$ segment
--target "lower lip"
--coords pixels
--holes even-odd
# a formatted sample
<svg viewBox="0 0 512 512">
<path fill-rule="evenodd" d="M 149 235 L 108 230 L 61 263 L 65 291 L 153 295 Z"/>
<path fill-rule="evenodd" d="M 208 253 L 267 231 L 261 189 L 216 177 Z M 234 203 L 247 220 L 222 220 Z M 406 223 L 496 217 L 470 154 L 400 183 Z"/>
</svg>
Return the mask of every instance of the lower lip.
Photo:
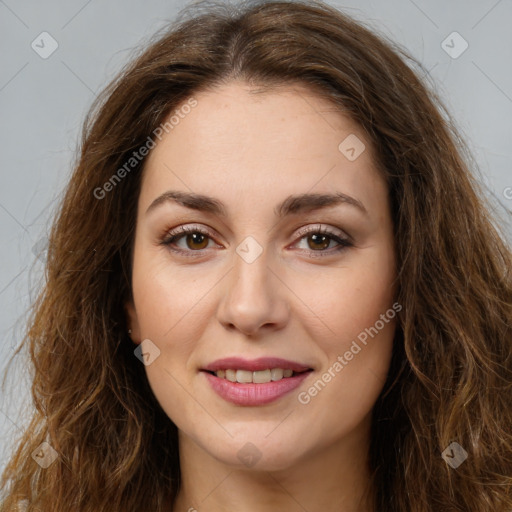
<svg viewBox="0 0 512 512">
<path fill-rule="evenodd" d="M 267 404 L 276 400 L 295 389 L 308 377 L 311 371 L 304 372 L 292 377 L 282 378 L 281 380 L 258 384 L 252 383 L 242 383 L 232 382 L 226 379 L 218 377 L 207 372 L 203 372 L 212 388 L 217 394 L 227 401 L 242 406 L 254 406 Z"/>
</svg>

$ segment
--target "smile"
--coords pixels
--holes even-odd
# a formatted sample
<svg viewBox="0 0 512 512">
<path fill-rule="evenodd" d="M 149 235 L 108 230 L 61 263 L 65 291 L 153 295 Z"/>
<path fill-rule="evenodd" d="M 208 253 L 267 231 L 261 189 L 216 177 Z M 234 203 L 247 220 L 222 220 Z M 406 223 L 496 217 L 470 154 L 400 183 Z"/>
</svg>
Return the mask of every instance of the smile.
<svg viewBox="0 0 512 512">
<path fill-rule="evenodd" d="M 275 401 L 294 390 L 312 373 L 313 369 L 303 364 L 279 358 L 262 358 L 250 361 L 237 357 L 232 357 L 218 360 L 201 369 L 200 373 L 204 375 L 211 389 L 219 396 L 229 402 L 239 406 L 255 406 L 264 405 Z"/>
</svg>

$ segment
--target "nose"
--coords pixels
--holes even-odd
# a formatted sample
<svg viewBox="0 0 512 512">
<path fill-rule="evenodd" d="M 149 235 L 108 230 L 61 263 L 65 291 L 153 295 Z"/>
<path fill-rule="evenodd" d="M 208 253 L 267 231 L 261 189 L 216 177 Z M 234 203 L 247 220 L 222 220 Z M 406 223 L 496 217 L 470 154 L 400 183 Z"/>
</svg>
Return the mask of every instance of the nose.
<svg viewBox="0 0 512 512">
<path fill-rule="evenodd" d="M 287 288 L 278 276 L 277 272 L 269 266 L 265 251 L 255 260 L 249 263 L 237 254 L 234 255 L 234 266 L 227 277 L 222 293 L 222 298 L 217 313 L 219 322 L 228 330 L 238 330 L 248 336 L 257 336 L 271 330 L 282 329 L 288 321 L 290 308 L 287 298 Z"/>
</svg>

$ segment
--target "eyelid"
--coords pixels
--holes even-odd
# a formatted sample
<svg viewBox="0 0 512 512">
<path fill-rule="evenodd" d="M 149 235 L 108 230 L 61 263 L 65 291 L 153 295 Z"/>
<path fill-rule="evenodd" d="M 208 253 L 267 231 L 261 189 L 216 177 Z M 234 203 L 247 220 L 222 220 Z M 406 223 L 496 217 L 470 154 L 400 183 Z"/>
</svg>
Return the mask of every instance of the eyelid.
<svg viewBox="0 0 512 512">
<path fill-rule="evenodd" d="M 193 224 L 187 224 L 178 226 L 175 228 L 167 229 L 165 232 L 166 237 L 169 238 L 172 236 L 176 236 L 180 234 L 186 234 L 190 232 L 200 232 L 206 234 L 212 238 L 216 238 L 212 231 L 208 228 L 202 225 L 191 223 Z"/>
<path fill-rule="evenodd" d="M 312 232 L 315 233 L 319 232 L 320 233 L 335 235 L 353 243 L 352 237 L 346 232 L 334 227 L 323 225 L 320 222 L 315 224 L 311 224 L 300 229 L 296 232 L 296 236 L 301 237 L 308 234 Z"/>
</svg>

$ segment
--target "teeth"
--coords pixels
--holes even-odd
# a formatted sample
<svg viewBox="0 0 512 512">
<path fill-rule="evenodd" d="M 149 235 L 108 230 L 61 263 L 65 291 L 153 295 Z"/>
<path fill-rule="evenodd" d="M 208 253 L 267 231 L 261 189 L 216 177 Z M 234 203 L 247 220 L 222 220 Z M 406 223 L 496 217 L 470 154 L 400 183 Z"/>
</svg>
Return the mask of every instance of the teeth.
<svg viewBox="0 0 512 512">
<path fill-rule="evenodd" d="M 277 381 L 282 379 L 284 375 L 284 370 L 279 368 L 276 368 L 271 370 L 271 380 L 273 381 Z"/>
<path fill-rule="evenodd" d="M 258 371 L 254 371 L 253 374 L 252 381 L 255 383 L 266 383 L 271 381 L 271 370 L 267 369 L 268 370 Z"/>
<path fill-rule="evenodd" d="M 236 381 L 240 383 L 248 383 L 252 382 L 253 377 L 252 372 L 244 370 L 237 370 L 236 373 Z"/>
<path fill-rule="evenodd" d="M 284 378 L 290 378 L 293 374 L 293 370 L 289 369 L 273 368 L 274 369 L 269 369 L 258 371 L 237 370 L 233 369 L 219 370 L 215 372 L 215 375 L 220 378 L 224 378 L 232 382 L 245 383 L 267 383 L 273 381 L 278 381 Z"/>
</svg>

